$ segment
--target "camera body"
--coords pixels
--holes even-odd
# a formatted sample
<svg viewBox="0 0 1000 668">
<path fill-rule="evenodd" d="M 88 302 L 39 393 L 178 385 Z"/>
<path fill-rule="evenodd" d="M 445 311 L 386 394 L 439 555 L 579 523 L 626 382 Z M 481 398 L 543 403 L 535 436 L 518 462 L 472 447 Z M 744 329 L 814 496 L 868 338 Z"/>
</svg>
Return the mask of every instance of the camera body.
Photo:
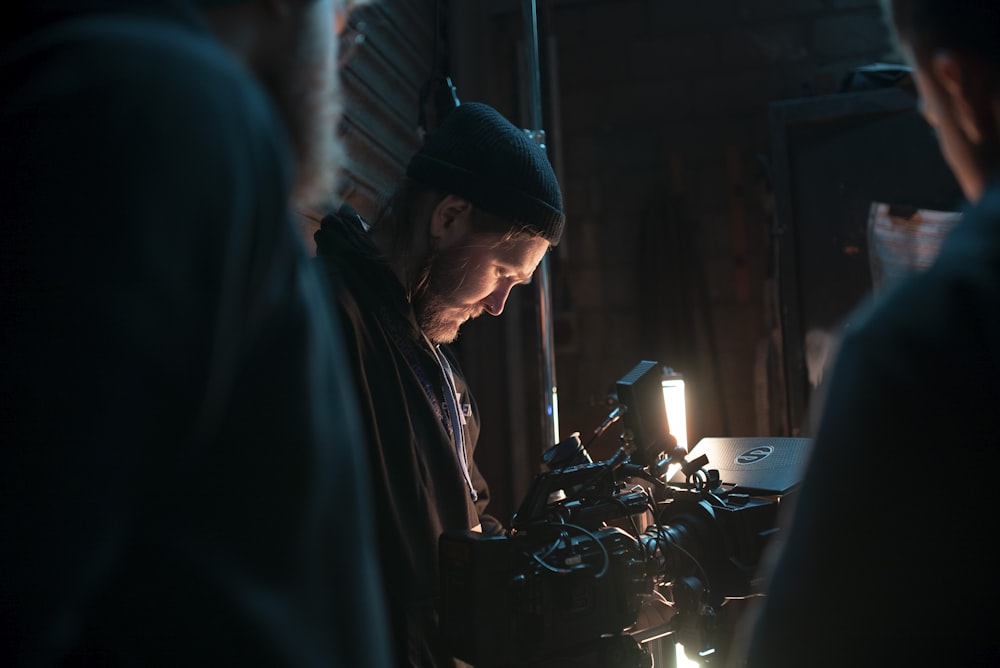
<svg viewBox="0 0 1000 668">
<path fill-rule="evenodd" d="M 588 641 L 617 633 L 634 623 L 642 600 L 650 593 L 653 585 L 636 540 L 626 532 L 609 526 L 589 535 L 542 536 L 549 531 L 563 532 L 551 526 L 535 535 L 489 537 L 471 532 L 448 533 L 441 540 L 442 580 L 441 626 L 455 655 L 478 666 L 525 665 L 571 655 L 586 648 Z M 544 566 L 533 557 L 546 550 Z"/>
<path fill-rule="evenodd" d="M 506 536 L 488 536 L 468 531 L 447 531 L 440 537 L 440 626 L 445 641 L 457 657 L 481 668 L 518 666 L 628 668 L 647 668 L 652 665 L 645 642 L 666 636 L 703 662 L 723 661 L 733 621 L 723 604 L 755 595 L 755 578 L 765 546 L 777 529 L 779 505 L 795 485 L 776 495 L 723 482 L 704 453 L 690 457 L 670 437 L 661 407 L 655 363 L 643 362 L 619 383 L 619 393 L 630 401 L 613 411 L 602 428 L 624 415 L 623 447 L 608 460 L 593 462 L 576 435 L 546 451 L 542 461 L 551 469 L 538 475 L 514 517 Z M 658 597 L 669 602 L 673 615 L 664 626 L 645 630 L 636 625 L 643 606 Z M 764 449 L 755 442 L 728 455 L 741 474 L 772 464 L 759 456 Z M 667 483 L 669 472 L 679 466 L 681 470 Z"/>
<path fill-rule="evenodd" d="M 666 589 L 676 612 L 662 635 L 670 635 L 691 652 L 703 655 L 725 640 L 716 615 L 725 598 L 750 596 L 758 560 L 777 522 L 778 501 L 671 487 L 663 500 L 654 502 L 648 491 L 620 491 L 605 499 L 554 500 L 547 517 L 505 536 L 487 536 L 472 532 L 446 532 L 441 539 L 441 625 L 445 638 L 458 657 L 479 667 L 544 665 L 601 651 L 609 638 L 618 638 L 615 663 L 605 658 L 594 665 L 628 668 L 647 666 L 640 643 L 629 635 L 643 606 L 658 588 Z M 630 530 L 607 523 L 622 519 L 625 526 L 649 507 L 658 521 L 640 531 L 637 523 Z M 635 655 L 626 654 L 630 641 Z"/>
</svg>

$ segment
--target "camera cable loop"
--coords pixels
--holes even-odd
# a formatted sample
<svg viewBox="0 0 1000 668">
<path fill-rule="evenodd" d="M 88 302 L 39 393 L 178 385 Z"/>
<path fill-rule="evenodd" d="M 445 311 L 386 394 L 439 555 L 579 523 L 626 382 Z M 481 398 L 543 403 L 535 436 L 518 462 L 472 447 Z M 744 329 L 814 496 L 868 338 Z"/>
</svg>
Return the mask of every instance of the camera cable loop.
<svg viewBox="0 0 1000 668">
<path fill-rule="evenodd" d="M 581 526 L 564 522 L 557 525 L 564 528 L 576 530 L 588 537 L 597 544 L 602 554 L 603 559 L 603 563 L 599 571 L 593 577 L 598 578 L 603 577 L 606 573 L 610 564 L 610 556 L 607 549 L 596 535 Z M 563 574 L 571 574 L 573 569 L 557 566 L 546 562 L 538 552 L 534 552 L 529 555 L 534 561 L 547 570 L 554 573 Z M 557 542 L 565 540 L 565 532 L 560 532 L 564 535 L 557 539 Z M 549 548 L 544 556 L 547 556 L 555 550 Z"/>
<path fill-rule="evenodd" d="M 710 478 L 704 468 L 699 468 L 687 475 L 687 480 L 694 490 L 700 492 L 708 491 L 708 485 Z"/>
</svg>

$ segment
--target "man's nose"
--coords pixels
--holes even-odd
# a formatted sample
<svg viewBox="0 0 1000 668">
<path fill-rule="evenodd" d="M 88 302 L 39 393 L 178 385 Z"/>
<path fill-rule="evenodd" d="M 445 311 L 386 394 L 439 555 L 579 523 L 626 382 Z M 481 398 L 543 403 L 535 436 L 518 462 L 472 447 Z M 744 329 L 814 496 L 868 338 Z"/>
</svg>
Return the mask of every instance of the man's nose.
<svg viewBox="0 0 1000 668">
<path fill-rule="evenodd" d="M 496 288 L 493 292 L 488 295 L 482 302 L 487 313 L 494 316 L 499 316 L 503 311 L 507 299 L 513 286 L 511 283 L 504 283 Z"/>
</svg>

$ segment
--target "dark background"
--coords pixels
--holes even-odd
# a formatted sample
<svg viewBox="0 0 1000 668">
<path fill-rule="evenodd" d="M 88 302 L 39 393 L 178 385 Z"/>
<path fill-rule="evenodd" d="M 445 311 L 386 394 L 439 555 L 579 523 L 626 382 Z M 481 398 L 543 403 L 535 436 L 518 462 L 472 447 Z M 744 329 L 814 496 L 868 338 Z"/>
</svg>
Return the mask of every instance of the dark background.
<svg viewBox="0 0 1000 668">
<path fill-rule="evenodd" d="M 845 93 L 845 80 L 858 66 L 899 62 L 876 0 L 537 0 L 541 98 L 549 156 L 562 183 L 568 220 L 564 241 L 549 257 L 560 436 L 579 430 L 586 439 L 607 414 L 606 395 L 640 360 L 655 360 L 683 374 L 688 385 L 689 444 L 707 436 L 803 436 L 810 392 L 801 360 L 805 327 L 817 320 L 831 328 L 871 286 L 863 231 L 870 197 L 892 197 L 900 204 L 954 208 L 959 196 L 906 87 Z M 368 217 L 393 187 L 420 141 L 422 88 L 450 75 L 460 100 L 490 103 L 520 127 L 530 127 L 529 69 L 526 63 L 524 2 L 495 0 L 380 0 L 355 12 L 351 25 L 365 40 L 346 52 L 343 74 L 348 100 L 341 128 L 352 157 L 340 195 Z M 539 468 L 540 454 L 551 444 L 543 428 L 537 288 L 516 290 L 502 318 L 483 318 L 466 325 L 456 346 L 483 414 L 478 460 L 492 486 L 494 514 L 507 521 Z M 590 449 L 596 460 L 617 448 L 620 429 L 613 427 Z M 424 127 L 431 127 L 442 107 L 426 97 Z M 303 212 L 306 237 L 321 212 Z"/>
</svg>

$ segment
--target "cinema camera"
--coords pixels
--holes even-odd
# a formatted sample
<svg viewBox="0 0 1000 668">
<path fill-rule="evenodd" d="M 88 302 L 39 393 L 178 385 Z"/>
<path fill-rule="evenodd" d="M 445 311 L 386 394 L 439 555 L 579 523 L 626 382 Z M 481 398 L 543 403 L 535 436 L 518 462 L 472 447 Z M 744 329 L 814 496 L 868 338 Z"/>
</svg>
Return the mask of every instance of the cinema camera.
<svg viewBox="0 0 1000 668">
<path fill-rule="evenodd" d="M 708 458 L 694 447 L 690 456 L 669 433 L 661 386 L 662 371 L 656 362 L 643 361 L 617 383 L 617 405 L 590 441 L 620 419 L 624 426 L 620 449 L 608 460 L 594 462 L 576 434 L 544 453 L 545 470 L 535 480 L 504 536 L 488 536 L 468 531 L 447 531 L 440 539 L 441 598 L 439 611 L 443 636 L 456 656 L 481 668 L 501 666 L 598 666 L 602 668 L 646 668 L 653 664 L 648 641 L 663 638 L 682 645 L 689 657 L 701 663 L 721 662 L 733 626 L 722 604 L 754 595 L 754 578 L 762 551 L 775 528 L 781 494 L 757 495 L 721 480 L 718 469 L 707 469 Z M 640 629 L 636 624 L 643 604 L 661 595 L 672 606 L 673 616 L 656 628 Z M 749 461 L 767 448 L 751 448 Z M 681 470 L 667 479 L 675 463 Z"/>
</svg>

